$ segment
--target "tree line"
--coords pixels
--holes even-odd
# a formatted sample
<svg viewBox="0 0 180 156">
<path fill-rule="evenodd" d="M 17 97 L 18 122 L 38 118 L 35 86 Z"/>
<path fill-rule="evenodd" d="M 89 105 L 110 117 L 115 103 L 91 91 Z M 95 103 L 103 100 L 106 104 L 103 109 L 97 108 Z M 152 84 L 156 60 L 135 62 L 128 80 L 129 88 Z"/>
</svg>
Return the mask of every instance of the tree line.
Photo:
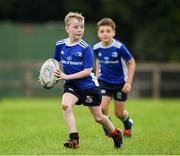
<svg viewBox="0 0 180 156">
<path fill-rule="evenodd" d="M 116 38 L 117 38 L 127 45 L 127 46 L 134 55 L 137 60 L 142 61 L 148 61 L 175 62 L 180 62 L 180 53 L 179 55 L 180 45 L 179 43 L 180 39 L 180 0 L 139 0 L 135 1 L 131 0 L 0 0 L 0 20 L 10 20 L 16 22 L 44 22 L 53 20 L 58 21 L 63 20 L 65 15 L 70 11 L 77 11 L 82 13 L 85 17 L 86 23 L 91 22 L 96 22 L 100 19 L 104 17 L 108 17 L 112 18 L 115 22 L 117 26 L 116 33 Z"/>
</svg>

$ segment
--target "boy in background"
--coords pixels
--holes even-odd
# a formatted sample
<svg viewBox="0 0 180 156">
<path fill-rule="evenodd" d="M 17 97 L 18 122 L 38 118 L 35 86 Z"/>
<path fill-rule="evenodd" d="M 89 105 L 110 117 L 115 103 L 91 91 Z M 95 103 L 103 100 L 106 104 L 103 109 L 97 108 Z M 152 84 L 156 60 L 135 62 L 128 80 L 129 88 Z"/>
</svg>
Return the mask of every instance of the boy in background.
<svg viewBox="0 0 180 156">
<path fill-rule="evenodd" d="M 115 34 L 115 28 L 116 26 L 113 20 L 109 18 L 102 18 L 97 24 L 97 34 L 100 40 L 101 41 L 94 45 L 93 49 L 96 56 L 96 75 L 98 79 L 101 88 L 102 98 L 101 107 L 103 114 L 108 116 L 109 105 L 111 101 L 111 98 L 114 98 L 115 103 L 114 110 L 116 117 L 120 119 L 123 123 L 124 127 L 124 131 L 123 132 L 124 136 L 129 137 L 132 135 L 132 127 L 133 121 L 129 117 L 129 113 L 125 109 L 125 102 L 127 99 L 127 95 L 131 90 L 131 86 L 135 70 L 135 61 L 133 57 L 124 44 L 114 38 Z M 107 136 L 111 135 L 108 130 L 104 126 L 103 128 Z"/>
</svg>

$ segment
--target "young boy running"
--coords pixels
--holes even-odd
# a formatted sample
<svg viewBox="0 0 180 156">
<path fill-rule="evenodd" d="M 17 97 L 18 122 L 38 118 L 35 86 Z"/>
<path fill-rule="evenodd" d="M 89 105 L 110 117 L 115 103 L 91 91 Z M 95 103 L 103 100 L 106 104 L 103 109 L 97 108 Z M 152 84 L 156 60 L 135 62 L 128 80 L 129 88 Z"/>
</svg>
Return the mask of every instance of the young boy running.
<svg viewBox="0 0 180 156">
<path fill-rule="evenodd" d="M 64 92 L 62 98 L 62 107 L 65 120 L 67 124 L 69 135 L 69 139 L 64 144 L 65 147 L 70 148 L 77 148 L 80 146 L 79 141 L 79 135 L 76 128 L 75 118 L 72 109 L 75 104 L 82 104 L 89 107 L 89 109 L 96 122 L 101 124 L 108 129 L 113 140 L 115 148 L 120 148 L 122 143 L 122 135 L 120 130 L 114 127 L 114 126 L 108 118 L 107 116 L 103 115 L 100 107 L 101 99 L 101 95 L 98 82 L 95 76 L 92 72 L 93 66 L 93 54 L 92 50 L 88 44 L 82 39 L 84 32 L 84 17 L 79 13 L 69 12 L 65 18 L 65 29 L 67 32 L 69 37 L 68 38 L 57 41 L 53 59 L 54 57 L 57 61 L 61 61 L 63 67 L 63 71 L 56 71 L 55 76 L 60 80 L 65 80 L 64 87 Z"/>
<path fill-rule="evenodd" d="M 98 36 L 101 41 L 94 45 L 93 49 L 96 56 L 96 75 L 98 79 L 101 89 L 102 97 L 101 107 L 103 114 L 108 115 L 108 110 L 111 99 L 113 97 L 115 101 L 115 106 L 114 111 L 116 116 L 123 122 L 124 126 L 124 133 L 123 131 L 124 136 L 129 137 L 132 135 L 132 127 L 133 121 L 129 118 L 129 114 L 125 109 L 125 102 L 127 99 L 127 95 L 131 90 L 131 86 L 135 70 L 135 61 L 133 57 L 124 44 L 114 38 L 115 34 L 115 24 L 113 20 L 109 18 L 102 18 L 97 24 L 97 32 Z M 109 131 L 104 127 L 103 127 L 106 135 L 109 136 Z"/>
</svg>

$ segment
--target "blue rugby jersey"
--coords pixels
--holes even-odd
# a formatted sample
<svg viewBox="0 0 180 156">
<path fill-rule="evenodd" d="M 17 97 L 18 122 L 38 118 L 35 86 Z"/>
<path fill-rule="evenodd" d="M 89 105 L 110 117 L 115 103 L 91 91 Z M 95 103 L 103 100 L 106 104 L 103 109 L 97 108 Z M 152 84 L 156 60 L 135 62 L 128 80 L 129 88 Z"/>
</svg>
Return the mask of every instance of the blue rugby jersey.
<svg viewBox="0 0 180 156">
<path fill-rule="evenodd" d="M 93 54 L 92 50 L 88 44 L 83 40 L 81 40 L 77 43 L 72 45 L 68 45 L 67 43 L 67 39 L 65 39 L 56 42 L 56 46 L 53 58 L 57 60 L 57 61 L 61 61 L 61 62 L 63 66 L 63 70 L 65 74 L 70 75 L 68 74 L 73 74 L 81 71 L 87 68 L 93 68 Z M 70 80 L 66 80 L 65 82 L 66 84 L 70 83 L 74 84 L 77 88 L 82 89 L 86 89 L 93 88 L 97 86 L 99 86 L 98 82 L 93 72 L 92 74 L 91 72 L 90 76 L 79 79 Z"/>
<path fill-rule="evenodd" d="M 98 42 L 98 43 L 94 45 L 93 49 L 96 56 L 99 61 L 99 79 L 109 83 L 118 84 L 124 83 L 127 79 L 128 68 L 127 67 L 126 62 L 133 58 L 133 57 L 124 44 L 123 44 L 117 40 L 113 39 L 113 43 L 109 46 L 107 47 L 103 47 L 101 42 Z"/>
</svg>

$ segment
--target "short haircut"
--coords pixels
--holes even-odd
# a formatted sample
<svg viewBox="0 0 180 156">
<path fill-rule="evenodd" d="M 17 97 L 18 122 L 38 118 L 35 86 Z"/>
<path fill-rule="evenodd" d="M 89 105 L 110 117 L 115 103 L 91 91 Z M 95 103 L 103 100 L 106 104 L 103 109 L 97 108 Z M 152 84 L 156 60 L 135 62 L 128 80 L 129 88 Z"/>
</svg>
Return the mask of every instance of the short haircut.
<svg viewBox="0 0 180 156">
<path fill-rule="evenodd" d="M 99 22 L 98 20 L 97 27 L 98 28 L 101 26 L 106 26 L 104 25 L 108 26 L 111 26 L 114 31 L 116 27 L 116 25 L 112 19 L 110 18 L 105 18 L 101 19 Z"/>
<path fill-rule="evenodd" d="M 64 21 L 66 26 L 68 26 L 69 25 L 71 20 L 74 18 L 75 18 L 80 21 L 84 22 L 84 18 L 81 13 L 75 12 L 69 12 L 65 17 Z"/>
</svg>

